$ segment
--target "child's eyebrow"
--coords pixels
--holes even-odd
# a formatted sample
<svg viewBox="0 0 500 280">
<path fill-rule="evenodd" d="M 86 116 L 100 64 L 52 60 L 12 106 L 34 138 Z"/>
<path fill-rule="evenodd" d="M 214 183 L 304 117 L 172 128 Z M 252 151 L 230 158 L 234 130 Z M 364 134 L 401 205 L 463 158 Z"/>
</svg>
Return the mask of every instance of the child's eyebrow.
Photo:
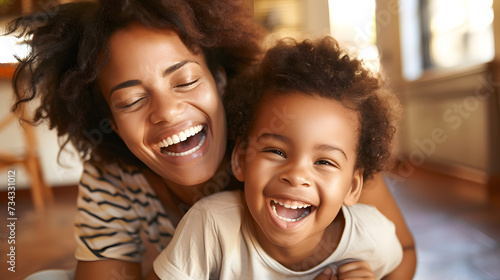
<svg viewBox="0 0 500 280">
<path fill-rule="evenodd" d="M 259 136 L 258 137 L 256 141 L 258 142 L 262 140 L 270 138 L 274 140 L 280 141 L 285 143 L 289 143 L 290 141 L 288 138 L 282 135 L 273 133 L 264 133 Z"/>
<path fill-rule="evenodd" d="M 286 143 L 290 143 L 290 140 L 285 136 L 279 134 L 271 133 L 264 133 L 259 136 L 258 136 L 256 141 L 259 142 L 265 139 L 271 139 Z M 329 151 L 333 151 L 340 152 L 347 161 L 348 159 L 347 155 L 342 148 L 335 146 L 327 144 L 319 144 L 314 146 L 314 149 L 318 150 Z"/>
<path fill-rule="evenodd" d="M 334 146 L 326 144 L 318 144 L 320 145 L 316 145 L 314 148 L 318 150 L 329 151 L 337 151 L 341 153 L 347 161 L 348 159 L 348 158 L 345 152 L 339 147 Z"/>
</svg>

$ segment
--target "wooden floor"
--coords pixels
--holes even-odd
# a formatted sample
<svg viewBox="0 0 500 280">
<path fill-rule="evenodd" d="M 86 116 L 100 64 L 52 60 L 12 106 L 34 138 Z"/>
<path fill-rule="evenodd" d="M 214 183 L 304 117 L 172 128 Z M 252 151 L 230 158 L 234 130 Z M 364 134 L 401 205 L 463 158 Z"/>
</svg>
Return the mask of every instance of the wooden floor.
<svg viewBox="0 0 500 280">
<path fill-rule="evenodd" d="M 439 174 L 420 170 L 416 170 L 411 176 L 400 183 L 390 186 L 391 190 L 397 201 L 414 236 L 416 243 L 418 263 L 415 280 L 500 280 L 500 204 L 491 204 L 485 186 Z"/>
<path fill-rule="evenodd" d="M 415 171 L 412 175 L 401 180 L 388 180 L 388 184 L 398 202 L 413 233 L 417 243 L 418 263 L 417 272 L 414 279 L 421 280 L 500 279 L 500 205 L 489 205 L 485 189 L 481 185 L 429 172 Z M 55 204 L 41 212 L 34 211 L 27 191 L 21 192 L 16 196 L 16 214 L 17 218 L 15 231 L 16 249 L 16 272 L 7 271 L 8 263 L 9 246 L 7 242 L 9 236 L 6 206 L 0 212 L 0 219 L 5 224 L 0 231 L 1 261 L 0 279 L 23 279 L 31 273 L 45 269 L 66 269 L 75 267 L 76 262 L 73 256 L 75 244 L 72 230 L 72 226 L 75 213 L 76 187 L 57 187 L 55 191 Z M 7 205 L 6 193 L 0 193 L 0 205 Z"/>
<path fill-rule="evenodd" d="M 7 262 L 9 257 L 7 255 L 10 248 L 6 241 L 10 234 L 7 227 L 3 225 L 0 231 L 1 247 L 1 252 L 0 279 L 23 279 L 31 273 L 45 269 L 53 269 L 57 268 L 64 269 L 71 268 L 76 266 L 76 261 L 73 256 L 76 243 L 74 240 L 72 227 L 76 210 L 77 187 L 62 187 L 54 188 L 55 192 L 55 203 L 43 211 L 35 211 L 28 191 L 16 191 L 16 216 L 17 218 L 15 230 L 15 273 L 8 270 L 10 266 Z M 0 208 L 0 219 L 3 223 L 8 224 L 7 217 L 7 206 Z M 7 193 L 1 192 L 1 206 L 6 205 Z"/>
</svg>

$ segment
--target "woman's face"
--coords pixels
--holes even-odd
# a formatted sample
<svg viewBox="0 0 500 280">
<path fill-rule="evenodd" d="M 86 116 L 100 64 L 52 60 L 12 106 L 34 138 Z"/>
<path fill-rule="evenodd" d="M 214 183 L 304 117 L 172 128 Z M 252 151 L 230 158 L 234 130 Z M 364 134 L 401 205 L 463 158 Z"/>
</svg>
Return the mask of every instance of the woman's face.
<svg viewBox="0 0 500 280">
<path fill-rule="evenodd" d="M 225 153 L 226 145 L 226 123 L 224 109 L 220 98 L 225 82 L 224 76 L 217 85 L 207 66 L 203 55 L 191 52 L 183 43 L 175 32 L 168 30 L 152 30 L 139 25 L 134 25 L 113 33 L 109 40 L 110 59 L 99 75 L 98 80 L 102 93 L 107 101 L 113 116 L 113 128 L 135 155 L 168 183 L 174 185 L 191 186 L 205 182 L 213 176 L 220 164 Z"/>
</svg>

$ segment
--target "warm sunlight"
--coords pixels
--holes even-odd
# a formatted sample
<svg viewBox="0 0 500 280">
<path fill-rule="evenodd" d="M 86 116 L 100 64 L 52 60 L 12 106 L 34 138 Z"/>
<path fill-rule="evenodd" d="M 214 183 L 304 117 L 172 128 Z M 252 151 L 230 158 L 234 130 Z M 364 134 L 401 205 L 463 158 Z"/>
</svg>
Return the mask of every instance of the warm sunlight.
<svg viewBox="0 0 500 280">
<path fill-rule="evenodd" d="M 21 43 L 23 39 L 19 39 L 14 36 L 0 36 L 0 64 L 7 63 L 17 63 L 15 56 L 20 57 L 25 57 L 29 50 L 25 44 Z M 4 33 L 4 30 L 2 28 L 1 33 Z"/>
<path fill-rule="evenodd" d="M 493 34 L 492 27 L 493 17 L 492 0 L 481 0 L 477 1 L 467 0 L 460 1 L 446 0 L 434 0 L 429 2 L 428 10 L 429 16 L 429 34 L 430 40 L 429 45 L 431 62 L 436 67 L 441 67 L 445 68 L 484 62 L 491 60 L 494 54 L 493 43 Z"/>
<path fill-rule="evenodd" d="M 356 0 L 349 1 L 329 0 L 330 24 L 331 35 L 349 49 L 356 49 L 356 54 L 375 70 L 379 68 L 379 52 L 376 45 L 376 23 L 375 19 L 376 1 Z"/>
</svg>

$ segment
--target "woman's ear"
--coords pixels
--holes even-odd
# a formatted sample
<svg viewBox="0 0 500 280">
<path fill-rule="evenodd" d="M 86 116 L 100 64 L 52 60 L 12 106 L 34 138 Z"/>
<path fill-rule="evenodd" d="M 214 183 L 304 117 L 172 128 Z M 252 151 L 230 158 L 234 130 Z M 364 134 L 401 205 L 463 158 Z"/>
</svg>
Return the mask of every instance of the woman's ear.
<svg viewBox="0 0 500 280">
<path fill-rule="evenodd" d="M 120 137 L 121 137 L 120 133 L 115 121 L 113 119 L 109 119 L 110 123 L 110 125 L 113 131 Z"/>
<path fill-rule="evenodd" d="M 214 76 L 215 81 L 219 95 L 219 96 L 223 96 L 223 95 L 225 92 L 227 84 L 227 76 L 224 68 L 220 67 L 219 67 Z"/>
<path fill-rule="evenodd" d="M 231 167 L 234 175 L 236 179 L 242 182 L 243 182 L 245 177 L 244 174 L 245 153 L 245 149 L 240 137 L 238 137 L 236 143 L 235 147 L 233 149 L 231 159 Z"/>
<path fill-rule="evenodd" d="M 344 199 L 344 205 L 347 206 L 351 206 L 357 203 L 361 194 L 361 193 L 363 186 L 363 170 L 361 169 L 356 169 L 353 175 L 351 186 L 349 190 Z"/>
</svg>

